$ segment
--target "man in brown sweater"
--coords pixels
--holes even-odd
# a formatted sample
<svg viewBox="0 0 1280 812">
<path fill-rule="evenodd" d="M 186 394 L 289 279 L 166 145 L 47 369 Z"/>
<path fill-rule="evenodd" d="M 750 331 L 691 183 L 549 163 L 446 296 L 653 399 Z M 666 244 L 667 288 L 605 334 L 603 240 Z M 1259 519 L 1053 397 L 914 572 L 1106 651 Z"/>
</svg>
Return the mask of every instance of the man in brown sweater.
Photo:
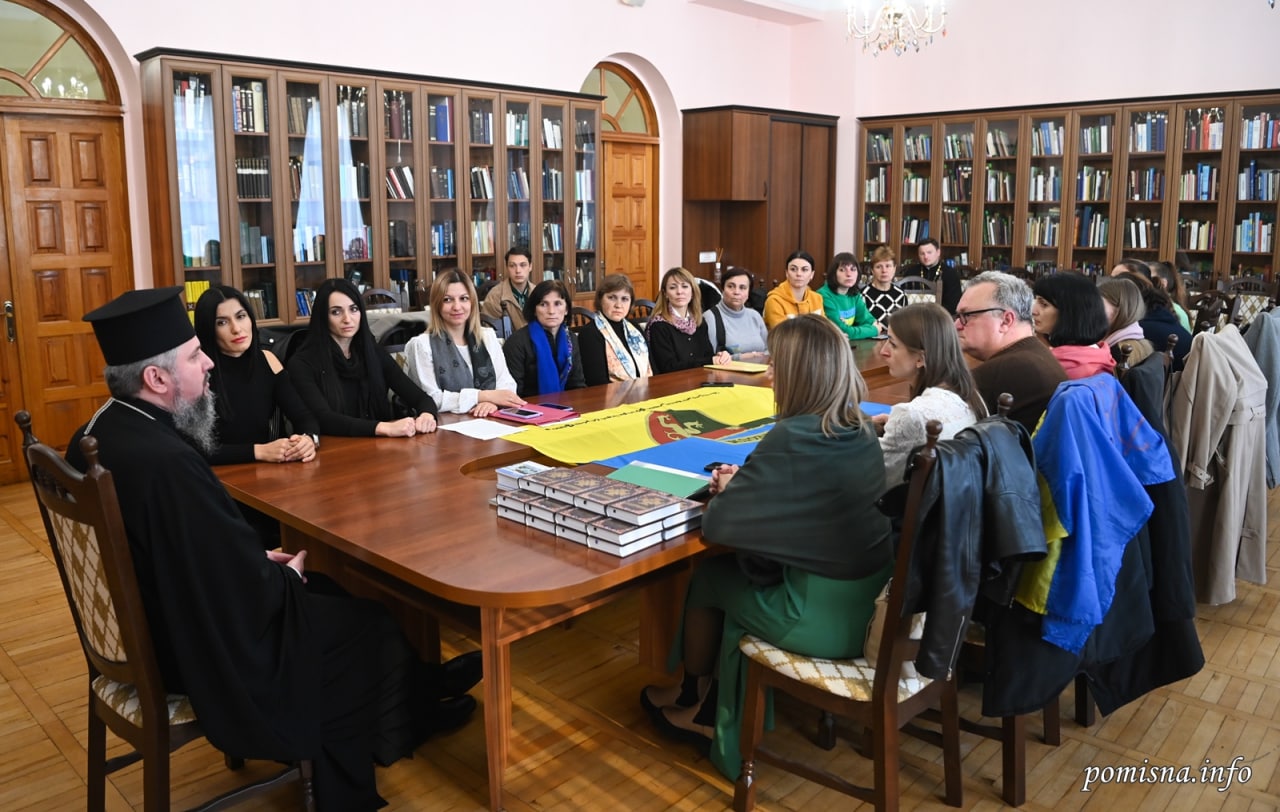
<svg viewBox="0 0 1280 812">
<path fill-rule="evenodd" d="M 974 380 L 990 412 L 995 413 L 999 394 L 1010 393 L 1014 400 L 1010 417 L 1033 432 L 1058 384 L 1067 379 L 1065 372 L 1048 348 L 1034 334 L 1031 322 L 1032 291 L 1024 281 L 1003 272 L 985 272 L 971 279 L 956 308 L 956 325 L 962 349 L 984 363 L 973 370 Z"/>
</svg>

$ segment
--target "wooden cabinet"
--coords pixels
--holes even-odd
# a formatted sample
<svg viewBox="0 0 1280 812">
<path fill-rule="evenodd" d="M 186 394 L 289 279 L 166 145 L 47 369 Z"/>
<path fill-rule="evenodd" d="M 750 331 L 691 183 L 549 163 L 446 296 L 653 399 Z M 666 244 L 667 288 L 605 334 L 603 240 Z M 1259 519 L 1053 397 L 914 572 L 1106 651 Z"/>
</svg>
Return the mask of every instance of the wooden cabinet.
<svg viewBox="0 0 1280 812">
<path fill-rule="evenodd" d="M 1274 230 L 1280 207 L 1280 95 L 1259 94 L 1150 101 L 864 121 L 860 126 L 861 176 L 859 252 L 863 257 L 883 243 L 909 255 L 927 225 L 941 244 L 945 260 L 981 267 L 1073 268 L 1104 273 L 1125 255 L 1146 260 L 1179 258 L 1207 276 L 1252 275 L 1272 280 L 1277 257 Z M 942 150 L 931 148 L 935 139 L 942 139 Z"/>
<path fill-rule="evenodd" d="M 442 270 L 456 266 L 471 272 L 479 285 L 500 275 L 504 251 L 517 245 L 531 248 L 535 279 L 561 278 L 587 295 L 594 289 L 599 225 L 595 210 L 599 180 L 595 165 L 600 104 L 598 98 L 574 93 L 521 92 L 233 57 L 192 56 L 156 51 L 141 54 L 155 284 L 186 284 L 189 306 L 209 284 L 228 284 L 246 291 L 260 321 L 308 319 L 311 293 L 324 279 L 342 275 L 362 286 L 410 291 L 420 276 L 428 284 Z M 571 163 L 576 183 L 564 182 Z"/>
<path fill-rule="evenodd" d="M 743 108 L 716 108 L 683 111 L 685 184 L 683 265 L 703 277 L 714 278 L 715 264 L 699 262 L 699 253 L 712 250 L 720 255 L 721 266 L 734 265 L 750 268 L 759 283 L 776 283 L 784 277 L 786 255 L 799 248 L 810 252 L 823 269 L 831 255 L 834 231 L 833 210 L 836 117 Z"/>
</svg>

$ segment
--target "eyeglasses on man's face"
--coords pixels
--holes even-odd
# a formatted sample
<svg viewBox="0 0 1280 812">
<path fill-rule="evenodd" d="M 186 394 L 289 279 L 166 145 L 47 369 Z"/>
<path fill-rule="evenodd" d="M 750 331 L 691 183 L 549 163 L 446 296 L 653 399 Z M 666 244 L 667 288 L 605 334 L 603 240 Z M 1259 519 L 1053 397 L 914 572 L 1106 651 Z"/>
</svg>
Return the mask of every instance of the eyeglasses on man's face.
<svg viewBox="0 0 1280 812">
<path fill-rule="evenodd" d="M 962 326 L 967 326 L 970 320 L 974 317 L 981 314 L 997 312 L 1003 314 L 1008 309 L 1000 307 L 993 307 L 969 311 L 957 311 L 955 315 L 955 319 Z"/>
</svg>

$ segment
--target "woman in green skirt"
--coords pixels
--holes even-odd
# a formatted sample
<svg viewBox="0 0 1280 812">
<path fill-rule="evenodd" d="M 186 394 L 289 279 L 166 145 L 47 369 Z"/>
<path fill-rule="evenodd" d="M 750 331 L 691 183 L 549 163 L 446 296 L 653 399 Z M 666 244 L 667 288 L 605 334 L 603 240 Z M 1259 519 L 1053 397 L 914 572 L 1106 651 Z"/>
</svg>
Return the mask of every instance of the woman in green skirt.
<svg viewBox="0 0 1280 812">
<path fill-rule="evenodd" d="M 734 552 L 704 560 L 695 569 L 686 600 L 681 633 L 672 652 L 672 667 L 683 662 L 684 680 L 672 686 L 647 686 L 641 698 L 659 729 L 674 737 L 710 745 L 711 759 L 728 778 L 735 780 L 740 770 L 739 733 L 746 667 L 737 645 L 743 633 L 751 633 L 797 654 L 830 658 L 860 657 L 874 601 L 892 572 L 893 556 L 889 522 L 874 505 L 885 489 L 884 463 L 876 432 L 858 406 L 866 391 L 846 337 L 822 315 L 808 314 L 781 322 L 769 335 L 778 421 L 741 468 L 725 464 L 712 474 L 712 496 L 703 518 L 703 537 Z"/>
</svg>

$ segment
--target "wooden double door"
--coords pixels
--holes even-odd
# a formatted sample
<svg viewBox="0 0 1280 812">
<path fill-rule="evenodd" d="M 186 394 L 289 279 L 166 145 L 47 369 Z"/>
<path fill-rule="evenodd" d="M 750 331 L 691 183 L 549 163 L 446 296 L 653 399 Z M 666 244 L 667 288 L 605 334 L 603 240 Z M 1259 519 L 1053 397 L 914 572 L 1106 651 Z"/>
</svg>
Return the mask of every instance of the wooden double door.
<svg viewBox="0 0 1280 812">
<path fill-rule="evenodd" d="M 128 203 L 123 155 L 122 123 L 119 117 L 0 114 L 0 279 L 0 483 L 16 482 L 26 476 L 21 457 L 21 438 L 12 417 L 20 409 L 31 411 L 38 438 L 62 449 L 73 433 L 108 396 L 102 373 L 104 362 L 89 325 L 81 317 L 133 286 Z"/>
</svg>

